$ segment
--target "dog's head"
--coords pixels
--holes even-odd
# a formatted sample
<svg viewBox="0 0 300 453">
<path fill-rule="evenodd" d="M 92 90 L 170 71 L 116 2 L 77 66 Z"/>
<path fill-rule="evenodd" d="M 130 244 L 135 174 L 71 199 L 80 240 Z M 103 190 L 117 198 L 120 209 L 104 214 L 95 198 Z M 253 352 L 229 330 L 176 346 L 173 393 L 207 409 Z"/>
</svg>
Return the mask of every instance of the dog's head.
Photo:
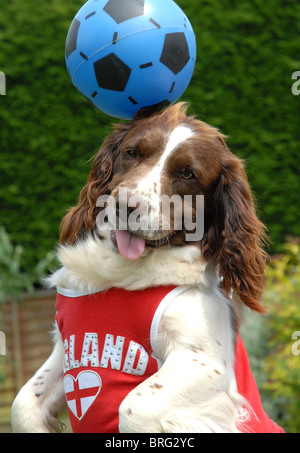
<svg viewBox="0 0 300 453">
<path fill-rule="evenodd" d="M 180 103 L 170 107 L 161 113 L 144 118 L 135 118 L 132 122 L 116 125 L 111 135 L 107 137 L 95 158 L 86 186 L 82 189 L 78 205 L 70 210 L 62 222 L 61 233 L 61 244 L 72 244 L 90 234 L 98 234 L 111 213 L 108 223 L 111 233 L 110 238 L 113 249 L 128 259 L 137 260 L 142 255 L 160 247 L 182 247 L 192 244 L 200 249 L 204 259 L 211 262 L 221 275 L 226 293 L 233 289 L 247 306 L 261 312 L 260 300 L 263 290 L 266 255 L 261 246 L 265 238 L 264 227 L 256 216 L 251 193 L 242 161 L 232 154 L 226 146 L 223 135 L 214 128 L 186 114 L 186 104 Z"/>
</svg>

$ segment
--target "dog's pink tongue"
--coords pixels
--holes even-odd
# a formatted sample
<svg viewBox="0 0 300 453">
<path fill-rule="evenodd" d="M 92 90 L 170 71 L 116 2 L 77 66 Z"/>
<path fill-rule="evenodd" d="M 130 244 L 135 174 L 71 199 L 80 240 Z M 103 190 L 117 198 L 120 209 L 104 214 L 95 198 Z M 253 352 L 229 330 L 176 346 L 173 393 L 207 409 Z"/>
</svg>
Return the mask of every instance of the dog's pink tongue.
<svg viewBox="0 0 300 453">
<path fill-rule="evenodd" d="M 137 260 L 143 253 L 145 249 L 145 239 L 134 236 L 130 232 L 122 230 L 118 230 L 116 234 L 117 243 L 119 251 L 122 256 L 128 260 Z"/>
</svg>

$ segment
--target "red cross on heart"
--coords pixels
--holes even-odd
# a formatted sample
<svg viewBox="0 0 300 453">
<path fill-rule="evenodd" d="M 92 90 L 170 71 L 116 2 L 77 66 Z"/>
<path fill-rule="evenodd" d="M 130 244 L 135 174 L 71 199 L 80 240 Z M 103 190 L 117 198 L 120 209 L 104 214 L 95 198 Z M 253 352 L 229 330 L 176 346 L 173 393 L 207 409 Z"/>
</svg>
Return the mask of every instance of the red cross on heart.
<svg viewBox="0 0 300 453">
<path fill-rule="evenodd" d="M 77 419 L 81 420 L 91 405 L 92 405 L 100 391 L 102 386 L 102 382 L 100 376 L 96 372 L 92 371 L 81 371 L 76 378 L 68 374 L 65 376 L 63 381 L 67 400 L 68 407 Z"/>
</svg>

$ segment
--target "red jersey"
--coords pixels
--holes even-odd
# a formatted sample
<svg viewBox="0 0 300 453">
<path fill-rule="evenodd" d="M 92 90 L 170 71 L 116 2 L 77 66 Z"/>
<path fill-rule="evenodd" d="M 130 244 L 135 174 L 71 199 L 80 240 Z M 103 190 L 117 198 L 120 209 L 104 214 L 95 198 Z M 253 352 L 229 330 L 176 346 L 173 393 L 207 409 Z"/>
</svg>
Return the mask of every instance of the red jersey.
<svg viewBox="0 0 300 453">
<path fill-rule="evenodd" d="M 75 433 L 117 433 L 119 422 L 119 406 L 129 392 L 160 369 L 160 364 L 152 352 L 152 339 L 156 337 L 161 316 L 171 301 L 190 287 L 155 287 L 140 291 L 129 291 L 114 288 L 107 291 L 80 295 L 71 290 L 58 288 L 56 307 L 56 321 L 64 343 L 65 352 L 63 381 L 72 428 Z M 236 350 L 236 374 L 238 390 L 249 402 L 256 415 L 246 426 L 245 432 L 280 432 L 280 428 L 270 420 L 263 410 L 258 390 L 249 366 L 247 355 L 242 342 L 238 339 Z"/>
</svg>

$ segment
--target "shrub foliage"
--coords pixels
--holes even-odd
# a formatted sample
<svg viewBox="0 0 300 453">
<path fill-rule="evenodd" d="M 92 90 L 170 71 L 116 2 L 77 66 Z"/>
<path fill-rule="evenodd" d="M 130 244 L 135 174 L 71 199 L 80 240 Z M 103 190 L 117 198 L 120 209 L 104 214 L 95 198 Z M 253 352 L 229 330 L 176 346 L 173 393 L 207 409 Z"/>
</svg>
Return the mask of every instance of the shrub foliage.
<svg viewBox="0 0 300 453">
<path fill-rule="evenodd" d="M 300 351 L 299 343 L 300 335 L 300 313 L 299 309 L 300 287 L 300 243 L 295 241 L 285 245 L 285 253 L 274 258 L 269 269 L 266 291 L 266 302 L 268 307 L 267 330 L 267 351 L 264 365 L 267 378 L 262 388 L 274 399 L 278 418 L 289 432 L 295 433 L 300 432 Z"/>
</svg>

